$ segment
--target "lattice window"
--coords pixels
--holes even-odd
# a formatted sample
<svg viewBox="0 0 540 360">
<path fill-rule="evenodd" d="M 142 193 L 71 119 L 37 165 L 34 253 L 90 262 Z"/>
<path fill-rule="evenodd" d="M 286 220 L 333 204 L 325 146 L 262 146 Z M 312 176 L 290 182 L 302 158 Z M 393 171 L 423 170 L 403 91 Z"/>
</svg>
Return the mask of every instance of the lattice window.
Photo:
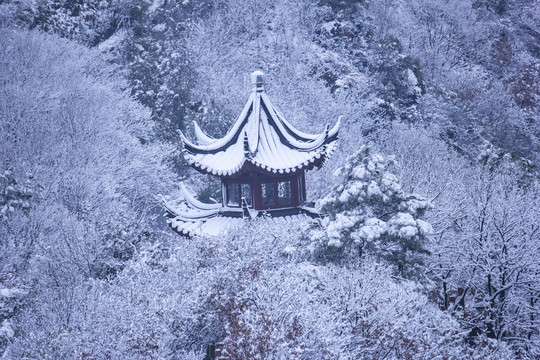
<svg viewBox="0 0 540 360">
<path fill-rule="evenodd" d="M 275 194 L 275 183 L 263 183 L 261 187 L 262 189 L 262 201 L 263 207 L 272 207 L 276 205 Z"/>
<path fill-rule="evenodd" d="M 247 204 L 247 205 L 251 207 L 253 203 L 252 202 L 252 194 L 251 185 L 249 184 L 241 184 L 241 194 L 242 198 L 244 198 Z"/>
<path fill-rule="evenodd" d="M 286 182 L 278 182 L 278 199 L 279 205 L 289 205 L 292 203 L 291 190 L 291 186 L 289 181 L 284 181 Z"/>
<path fill-rule="evenodd" d="M 240 205 L 239 201 L 240 199 L 239 188 L 239 184 L 230 183 L 232 184 L 227 184 L 227 205 L 230 206 L 238 206 Z"/>
</svg>

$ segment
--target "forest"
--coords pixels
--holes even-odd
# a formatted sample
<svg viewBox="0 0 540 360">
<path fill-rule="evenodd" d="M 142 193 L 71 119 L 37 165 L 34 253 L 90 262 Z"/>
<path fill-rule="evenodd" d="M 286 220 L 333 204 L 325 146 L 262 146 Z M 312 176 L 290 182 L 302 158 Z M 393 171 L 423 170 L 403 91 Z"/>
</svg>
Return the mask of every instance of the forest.
<svg viewBox="0 0 540 360">
<path fill-rule="evenodd" d="M 0 0 L 0 359 L 204 359 L 209 345 L 220 343 L 224 359 L 540 359 L 540 35 L 540 1 L 531 0 Z M 321 169 L 306 173 L 307 198 L 326 216 L 275 221 L 260 217 L 216 236 L 181 237 L 168 227 L 161 198 L 174 202 L 181 198 L 180 183 L 188 184 L 202 202 L 221 198 L 219 179 L 196 172 L 184 161 L 180 131 L 193 139 L 194 120 L 212 136 L 221 137 L 230 129 L 250 93 L 252 71 L 264 71 L 266 91 L 290 123 L 304 132 L 319 133 L 342 116 L 338 147 Z"/>
</svg>

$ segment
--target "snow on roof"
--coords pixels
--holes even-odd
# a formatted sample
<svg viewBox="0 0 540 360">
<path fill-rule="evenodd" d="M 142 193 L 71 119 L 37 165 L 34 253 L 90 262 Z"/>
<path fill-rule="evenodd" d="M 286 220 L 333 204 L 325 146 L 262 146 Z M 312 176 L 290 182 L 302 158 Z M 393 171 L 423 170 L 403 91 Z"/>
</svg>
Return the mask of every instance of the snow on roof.
<svg viewBox="0 0 540 360">
<path fill-rule="evenodd" d="M 195 122 L 195 134 L 199 144 L 193 144 L 181 133 L 184 146 L 186 160 L 199 171 L 219 176 L 225 176 L 232 175 L 238 172 L 249 163 L 263 170 L 273 173 L 288 173 L 316 166 L 321 166 L 325 158 L 329 157 L 335 149 L 337 136 L 340 124 L 340 118 L 331 130 L 327 124 L 322 134 L 314 135 L 305 133 L 294 128 L 273 105 L 264 91 L 263 72 L 256 71 L 251 75 L 254 88 L 245 107 L 229 132 L 222 139 L 215 139 L 205 134 Z"/>
<path fill-rule="evenodd" d="M 169 218 L 167 221 L 171 228 L 178 233 L 189 237 L 197 235 L 201 235 L 212 236 L 221 235 L 231 230 L 242 226 L 246 220 L 263 217 L 276 223 L 298 217 L 319 217 L 319 212 L 315 209 L 307 206 L 261 211 L 250 209 L 245 206 L 241 208 L 236 208 L 224 207 L 219 204 L 211 204 L 203 203 L 193 197 L 183 184 L 181 184 L 181 189 L 184 199 L 179 205 L 173 205 L 163 198 L 161 198 Z"/>
<path fill-rule="evenodd" d="M 188 236 L 204 235 L 209 236 L 216 236 L 222 234 L 239 227 L 246 221 L 242 218 L 236 218 L 216 217 L 204 220 L 194 221 L 176 218 L 170 219 L 168 222 L 173 230 L 180 234 Z"/>
<path fill-rule="evenodd" d="M 196 236 L 216 236 L 225 234 L 230 231 L 237 229 L 245 225 L 243 224 L 250 219 L 246 217 L 235 217 L 218 216 L 206 219 L 184 219 L 177 217 L 169 219 L 168 223 L 172 229 L 178 233 L 189 237 Z M 285 216 L 274 217 L 270 216 L 266 217 L 262 217 L 263 221 L 271 222 L 277 225 L 285 224 L 293 219 L 301 218 L 306 220 L 309 218 L 307 214 L 303 213 L 299 213 Z"/>
</svg>

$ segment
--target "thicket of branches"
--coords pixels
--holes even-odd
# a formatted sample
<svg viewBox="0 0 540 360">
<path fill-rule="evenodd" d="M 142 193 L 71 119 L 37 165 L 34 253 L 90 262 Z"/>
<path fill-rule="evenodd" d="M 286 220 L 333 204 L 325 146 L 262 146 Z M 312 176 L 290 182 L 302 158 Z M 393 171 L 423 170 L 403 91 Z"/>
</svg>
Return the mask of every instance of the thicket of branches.
<svg viewBox="0 0 540 360">
<path fill-rule="evenodd" d="M 391 358 L 398 359 L 468 358 L 531 359 L 540 357 L 540 192 L 536 170 L 540 133 L 540 17 L 540 5 L 533 0 L 497 1 L 290 1 L 286 0 L 108 1 L 3 1 L 0 10 L 0 353 L 7 358 L 171 358 L 202 358 L 205 345 L 219 340 L 230 358 L 261 359 Z M 320 223 L 256 221 L 216 238 L 180 238 L 165 227 L 156 194 L 175 194 L 178 177 L 187 177 L 202 194 L 218 198 L 218 187 L 201 180 L 181 160 L 177 128 L 189 132 L 193 119 L 212 135 L 223 135 L 239 113 L 251 89 L 249 74 L 258 68 L 265 72 L 267 92 L 286 117 L 300 129 L 314 133 L 343 115 L 339 149 L 320 171 L 307 173 L 308 196 L 330 216 Z M 340 167 L 341 177 L 331 176 Z"/>
</svg>

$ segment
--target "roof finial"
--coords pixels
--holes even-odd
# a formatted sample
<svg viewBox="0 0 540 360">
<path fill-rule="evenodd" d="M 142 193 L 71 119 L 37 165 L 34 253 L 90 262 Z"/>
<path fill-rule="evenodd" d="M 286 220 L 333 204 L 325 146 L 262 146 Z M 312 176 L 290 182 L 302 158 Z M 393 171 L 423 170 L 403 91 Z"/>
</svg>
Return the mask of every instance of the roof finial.
<svg viewBox="0 0 540 360">
<path fill-rule="evenodd" d="M 260 92 L 264 91 L 264 86 L 263 75 L 264 75 L 262 71 L 256 70 L 258 71 L 254 71 L 251 75 L 251 79 L 253 86 L 254 84 L 254 89 L 256 92 Z"/>
</svg>

